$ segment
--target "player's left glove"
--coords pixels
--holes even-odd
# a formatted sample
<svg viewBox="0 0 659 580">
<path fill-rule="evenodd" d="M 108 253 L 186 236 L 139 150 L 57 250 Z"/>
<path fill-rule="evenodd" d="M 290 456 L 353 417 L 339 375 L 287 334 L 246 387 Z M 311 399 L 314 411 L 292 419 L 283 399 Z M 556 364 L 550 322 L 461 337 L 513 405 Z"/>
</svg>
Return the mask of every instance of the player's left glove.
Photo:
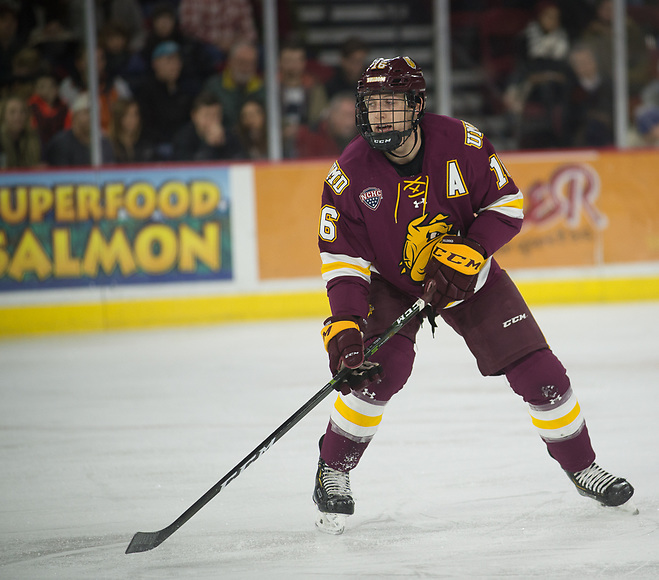
<svg viewBox="0 0 659 580">
<path fill-rule="evenodd" d="M 479 244 L 472 240 L 458 236 L 446 235 L 434 247 L 426 268 L 424 291 L 424 296 L 435 309 L 443 309 L 451 303 L 460 300 L 464 300 L 473 295 L 478 273 L 486 261 L 485 252 Z"/>
<path fill-rule="evenodd" d="M 382 368 L 378 363 L 364 360 L 364 347 L 362 333 L 358 323 L 352 320 L 342 320 L 331 317 L 326 320 L 322 333 L 324 343 L 329 356 L 330 370 L 334 376 L 343 367 L 354 369 L 343 382 L 336 384 L 334 388 L 347 395 L 351 390 L 363 388 L 374 382 L 379 382 L 384 375 Z"/>
</svg>

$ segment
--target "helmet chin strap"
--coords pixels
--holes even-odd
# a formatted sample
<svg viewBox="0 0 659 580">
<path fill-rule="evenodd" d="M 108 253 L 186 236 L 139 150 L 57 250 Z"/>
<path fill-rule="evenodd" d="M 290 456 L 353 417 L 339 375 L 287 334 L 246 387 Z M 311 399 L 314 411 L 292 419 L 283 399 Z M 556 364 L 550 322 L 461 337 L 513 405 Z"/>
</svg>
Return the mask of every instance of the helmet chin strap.
<svg viewBox="0 0 659 580">
<path fill-rule="evenodd" d="M 418 133 L 418 126 L 419 125 L 415 126 L 413 131 L 414 137 L 414 143 L 412 147 L 408 153 L 404 155 L 398 155 L 391 151 L 386 151 L 387 154 L 399 159 L 403 159 L 410 155 L 415 148 L 417 144 L 419 138 Z M 398 147 L 399 148 L 406 143 L 410 136 L 409 134 L 401 143 Z"/>
</svg>

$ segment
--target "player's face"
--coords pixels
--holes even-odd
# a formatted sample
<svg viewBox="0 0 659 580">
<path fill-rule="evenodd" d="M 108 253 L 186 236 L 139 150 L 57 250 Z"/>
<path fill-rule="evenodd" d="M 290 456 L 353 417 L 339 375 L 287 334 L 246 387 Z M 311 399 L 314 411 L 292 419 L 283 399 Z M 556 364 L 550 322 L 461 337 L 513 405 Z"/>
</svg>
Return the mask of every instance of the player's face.
<svg viewBox="0 0 659 580">
<path fill-rule="evenodd" d="M 373 131 L 379 133 L 383 133 L 391 131 L 403 131 L 410 128 L 414 110 L 408 106 L 404 95 L 396 93 L 385 93 L 371 95 L 366 97 L 365 102 L 368 112 L 368 116 L 369 122 Z"/>
</svg>

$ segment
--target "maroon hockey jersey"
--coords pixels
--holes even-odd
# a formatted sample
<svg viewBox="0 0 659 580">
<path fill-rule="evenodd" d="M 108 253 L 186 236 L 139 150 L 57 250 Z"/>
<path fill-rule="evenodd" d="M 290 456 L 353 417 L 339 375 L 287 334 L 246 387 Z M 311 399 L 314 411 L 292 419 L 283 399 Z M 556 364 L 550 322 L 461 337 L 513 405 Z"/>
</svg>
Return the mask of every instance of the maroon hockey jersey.
<svg viewBox="0 0 659 580">
<path fill-rule="evenodd" d="M 376 272 L 396 287 L 414 297 L 422 296 L 425 268 L 435 239 L 444 234 L 468 236 L 484 248 L 488 259 L 479 274 L 476 291 L 498 267 L 491 255 L 520 231 L 523 217 L 523 198 L 489 141 L 477 128 L 468 123 L 440 115 L 426 114 L 421 123 L 424 142 L 424 154 L 421 172 L 409 177 L 401 177 L 382 152 L 371 149 L 362 137 L 355 138 L 332 166 L 324 183 L 319 230 L 319 245 L 322 262 L 322 275 L 326 282 L 332 313 L 336 317 L 366 317 L 368 313 L 368 291 L 371 273 Z"/>
</svg>

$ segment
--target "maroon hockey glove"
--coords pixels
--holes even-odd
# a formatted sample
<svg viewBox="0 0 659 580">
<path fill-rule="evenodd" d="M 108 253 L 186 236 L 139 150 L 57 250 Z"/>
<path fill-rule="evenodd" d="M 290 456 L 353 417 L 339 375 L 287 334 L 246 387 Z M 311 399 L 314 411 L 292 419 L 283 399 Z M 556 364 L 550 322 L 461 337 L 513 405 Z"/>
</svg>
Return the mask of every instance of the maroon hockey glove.
<svg viewBox="0 0 659 580">
<path fill-rule="evenodd" d="M 458 236 L 446 235 L 434 247 L 426 269 L 424 291 L 424 298 L 428 299 L 435 309 L 442 309 L 453 302 L 466 299 L 473 295 L 478 273 L 485 262 L 484 250 L 480 245 L 472 240 Z"/>
<path fill-rule="evenodd" d="M 336 384 L 334 388 L 347 395 L 351 390 L 363 388 L 374 382 L 379 382 L 383 376 L 382 367 L 377 363 L 364 360 L 364 346 L 362 333 L 358 324 L 351 320 L 336 320 L 328 318 L 322 331 L 325 347 L 329 355 L 329 365 L 333 376 L 344 366 L 355 370 L 347 376 L 345 381 Z"/>
</svg>

